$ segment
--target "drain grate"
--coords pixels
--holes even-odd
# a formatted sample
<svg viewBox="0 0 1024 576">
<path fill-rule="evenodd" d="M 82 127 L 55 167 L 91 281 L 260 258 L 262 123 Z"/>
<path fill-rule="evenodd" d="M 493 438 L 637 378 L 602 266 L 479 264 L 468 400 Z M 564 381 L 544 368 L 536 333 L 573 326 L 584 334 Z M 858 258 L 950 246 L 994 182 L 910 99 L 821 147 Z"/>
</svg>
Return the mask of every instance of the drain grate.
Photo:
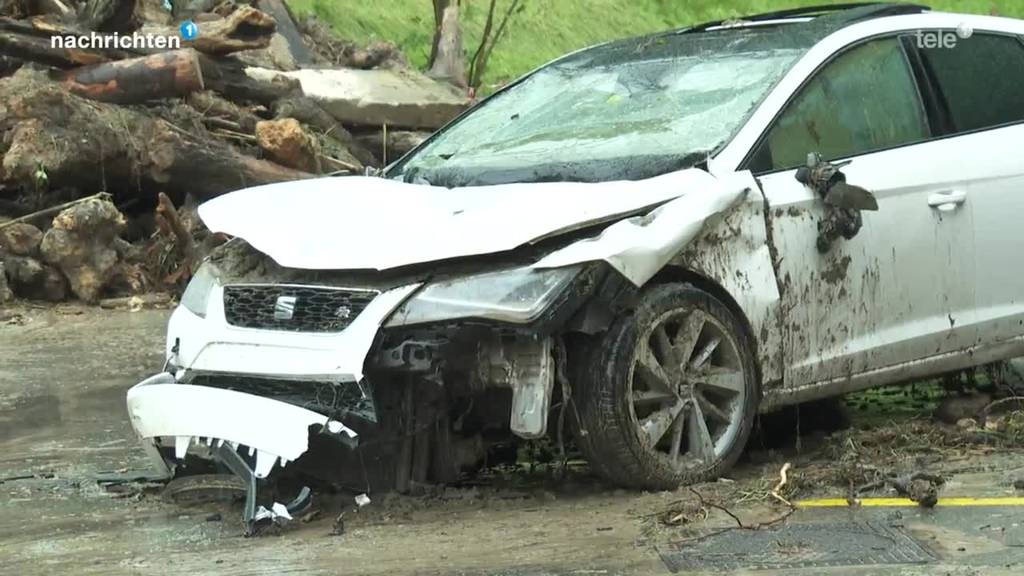
<svg viewBox="0 0 1024 576">
<path fill-rule="evenodd" d="M 661 559 L 673 573 L 690 570 L 778 569 L 785 568 L 906 564 L 921 564 L 936 560 L 934 556 L 908 535 L 896 528 L 871 522 L 852 522 L 848 523 L 821 523 L 793 524 L 757 531 L 733 530 L 683 544 L 670 545 L 670 549 L 661 552 Z"/>
</svg>

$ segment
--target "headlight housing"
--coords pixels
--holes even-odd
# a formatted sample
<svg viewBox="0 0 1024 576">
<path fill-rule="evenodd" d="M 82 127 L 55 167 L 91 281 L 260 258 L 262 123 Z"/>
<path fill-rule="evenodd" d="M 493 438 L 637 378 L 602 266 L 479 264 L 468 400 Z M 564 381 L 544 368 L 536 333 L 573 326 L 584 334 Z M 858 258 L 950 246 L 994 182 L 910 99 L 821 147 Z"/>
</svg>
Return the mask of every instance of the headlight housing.
<svg viewBox="0 0 1024 576">
<path fill-rule="evenodd" d="M 200 267 L 189 283 L 181 299 L 180 304 L 193 313 L 201 317 L 205 318 L 210 295 L 215 287 L 220 284 L 220 272 L 214 264 L 205 261 Z"/>
<path fill-rule="evenodd" d="M 580 272 L 583 267 L 569 267 L 541 270 L 525 267 L 464 277 L 430 284 L 418 292 L 394 312 L 385 325 L 390 327 L 469 318 L 484 319 L 517 324 L 526 324 L 535 320 L 553 303 Z"/>
</svg>

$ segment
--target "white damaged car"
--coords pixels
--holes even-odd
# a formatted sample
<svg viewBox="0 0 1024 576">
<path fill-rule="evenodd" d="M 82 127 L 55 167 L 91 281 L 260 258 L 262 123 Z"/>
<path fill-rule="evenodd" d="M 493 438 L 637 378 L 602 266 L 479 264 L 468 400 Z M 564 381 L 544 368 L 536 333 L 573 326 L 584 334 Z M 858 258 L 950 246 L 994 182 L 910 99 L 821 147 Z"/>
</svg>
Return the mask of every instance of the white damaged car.
<svg viewBox="0 0 1024 576">
<path fill-rule="evenodd" d="M 190 461 L 212 460 L 248 481 L 247 521 L 258 517 L 259 485 L 294 469 L 380 490 L 451 480 L 515 439 L 571 434 L 597 473 L 622 486 L 659 489 L 718 476 L 737 461 L 759 410 L 976 366 L 1024 354 L 1024 275 L 1010 257 L 1024 252 L 1024 234 L 1014 233 L 1024 215 L 1024 21 L 940 13 L 914 6 L 883 4 L 774 13 L 596 46 L 555 60 L 482 102 L 377 176 L 327 178 L 246 189 L 209 201 L 199 211 L 209 229 L 235 237 L 202 264 L 169 322 L 166 369 L 128 392 L 130 420 L 164 475 L 181 474 Z"/>
</svg>

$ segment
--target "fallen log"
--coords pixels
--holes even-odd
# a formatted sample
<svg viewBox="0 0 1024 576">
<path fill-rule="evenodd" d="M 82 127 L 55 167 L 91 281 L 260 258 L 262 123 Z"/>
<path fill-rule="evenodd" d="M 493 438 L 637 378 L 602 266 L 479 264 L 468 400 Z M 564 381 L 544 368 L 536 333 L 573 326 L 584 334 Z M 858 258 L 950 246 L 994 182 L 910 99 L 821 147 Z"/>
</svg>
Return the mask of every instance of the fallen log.
<svg viewBox="0 0 1024 576">
<path fill-rule="evenodd" d="M 87 66 L 60 73 L 57 77 L 67 89 L 73 93 L 94 100 L 124 104 L 138 103 L 161 98 L 176 97 L 203 90 L 204 86 L 202 74 L 197 54 L 193 50 L 185 49 L 153 55 Z"/>
<path fill-rule="evenodd" d="M 231 146 L 215 138 L 204 129 L 198 114 L 180 120 L 183 128 L 137 109 L 84 99 L 68 92 L 59 84 L 49 81 L 44 73 L 24 69 L 9 77 L 0 79 L 0 108 L 8 114 L 0 119 L 0 132 L 8 135 L 0 145 L 0 182 L 32 189 L 40 166 L 44 166 L 50 187 L 56 188 L 97 189 L 111 191 L 116 197 L 153 196 L 160 190 L 182 195 L 191 192 L 200 200 L 249 186 L 305 178 L 310 174 L 244 155 Z M 179 115 L 192 111 L 187 107 L 180 107 Z"/>
<path fill-rule="evenodd" d="M 200 52 L 213 55 L 223 55 L 240 51 L 267 48 L 276 30 L 275 19 L 266 13 L 249 6 L 242 6 L 225 18 L 198 23 L 199 33 L 194 41 L 181 40 L 182 47 L 190 47 Z M 179 37 L 179 30 L 175 27 L 154 27 L 144 26 L 140 32 L 144 34 L 160 35 L 170 37 Z"/>
<path fill-rule="evenodd" d="M 252 78 L 246 72 L 246 66 L 239 61 L 229 58 L 220 58 L 199 54 L 200 66 L 206 87 L 225 96 L 232 101 L 253 102 L 269 106 L 280 99 L 291 96 L 301 95 L 302 89 L 300 80 L 278 75 L 265 78 Z"/>
<path fill-rule="evenodd" d="M 59 68 L 68 68 L 133 57 L 139 54 L 117 48 L 79 48 L 77 42 L 65 42 L 70 37 L 80 37 L 79 31 L 54 26 L 38 18 L 22 21 L 5 18 L 0 18 L 0 54 L 19 59 L 38 63 Z M 61 38 L 54 44 L 51 40 L 52 36 Z"/>
</svg>

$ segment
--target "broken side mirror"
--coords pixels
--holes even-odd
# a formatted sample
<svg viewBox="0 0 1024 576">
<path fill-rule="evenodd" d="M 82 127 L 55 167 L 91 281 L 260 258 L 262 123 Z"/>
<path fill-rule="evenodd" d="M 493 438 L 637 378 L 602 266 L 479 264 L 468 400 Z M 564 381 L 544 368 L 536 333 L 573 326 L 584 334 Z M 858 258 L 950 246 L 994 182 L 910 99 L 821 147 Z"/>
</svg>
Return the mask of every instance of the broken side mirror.
<svg viewBox="0 0 1024 576">
<path fill-rule="evenodd" d="M 818 153 L 809 153 L 807 159 L 806 165 L 798 169 L 795 175 L 796 179 L 816 192 L 823 200 L 826 206 L 826 215 L 818 224 L 817 250 L 822 253 L 828 252 L 834 242 L 840 237 L 851 239 L 858 233 L 862 225 L 861 211 L 866 210 L 877 211 L 878 207 L 877 201 L 871 192 L 861 187 L 847 183 L 845 175 L 838 169 L 849 164 L 849 160 L 837 163 L 825 162 Z"/>
</svg>

